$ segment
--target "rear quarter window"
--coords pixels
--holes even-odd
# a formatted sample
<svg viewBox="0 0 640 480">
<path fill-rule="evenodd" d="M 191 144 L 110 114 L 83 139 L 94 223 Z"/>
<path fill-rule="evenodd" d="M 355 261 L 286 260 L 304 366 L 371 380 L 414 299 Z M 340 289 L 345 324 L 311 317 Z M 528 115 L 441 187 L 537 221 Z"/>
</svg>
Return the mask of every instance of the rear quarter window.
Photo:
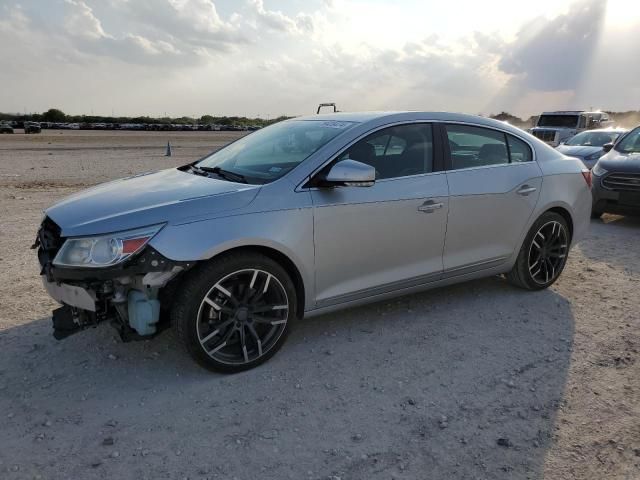
<svg viewBox="0 0 640 480">
<path fill-rule="evenodd" d="M 531 148 L 528 144 L 521 140 L 508 134 L 507 135 L 507 141 L 509 148 L 510 155 L 510 159 L 511 163 L 518 163 L 532 161 L 532 152 Z"/>
</svg>

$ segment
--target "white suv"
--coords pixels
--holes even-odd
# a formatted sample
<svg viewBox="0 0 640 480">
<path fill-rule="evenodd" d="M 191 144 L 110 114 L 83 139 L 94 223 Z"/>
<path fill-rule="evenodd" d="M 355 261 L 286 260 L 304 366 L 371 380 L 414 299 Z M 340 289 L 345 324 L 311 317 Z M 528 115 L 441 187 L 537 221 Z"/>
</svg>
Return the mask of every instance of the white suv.
<svg viewBox="0 0 640 480">
<path fill-rule="evenodd" d="M 599 128 L 604 128 L 614 125 L 607 113 L 598 111 L 594 112 L 578 111 L 557 111 L 553 112 L 543 112 L 539 117 L 535 127 L 528 129 L 530 133 L 551 146 L 555 147 L 559 145 L 564 141 L 583 131 Z"/>
</svg>

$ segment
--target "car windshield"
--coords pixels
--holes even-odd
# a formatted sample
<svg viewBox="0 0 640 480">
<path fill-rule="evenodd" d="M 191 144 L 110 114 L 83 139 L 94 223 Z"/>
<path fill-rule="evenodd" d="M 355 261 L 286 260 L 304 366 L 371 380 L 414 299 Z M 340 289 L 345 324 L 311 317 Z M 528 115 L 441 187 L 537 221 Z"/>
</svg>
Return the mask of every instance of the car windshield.
<svg viewBox="0 0 640 480">
<path fill-rule="evenodd" d="M 623 153 L 640 153 L 640 127 L 637 127 L 623 138 L 615 147 L 616 150 Z"/>
<path fill-rule="evenodd" d="M 537 125 L 539 127 L 553 127 L 576 128 L 578 124 L 579 116 L 575 115 L 540 115 Z"/>
<path fill-rule="evenodd" d="M 615 142 L 621 132 L 604 132 L 586 131 L 576 135 L 566 142 L 566 145 L 571 146 L 588 146 L 601 147 L 606 144 Z"/>
<path fill-rule="evenodd" d="M 356 125 L 354 122 L 318 120 L 290 120 L 278 123 L 257 131 L 242 138 L 198 162 L 197 167 L 208 170 L 213 169 L 222 176 L 229 173 L 229 179 L 240 178 L 249 183 L 263 184 L 271 182 L 283 176 L 335 137 Z"/>
</svg>

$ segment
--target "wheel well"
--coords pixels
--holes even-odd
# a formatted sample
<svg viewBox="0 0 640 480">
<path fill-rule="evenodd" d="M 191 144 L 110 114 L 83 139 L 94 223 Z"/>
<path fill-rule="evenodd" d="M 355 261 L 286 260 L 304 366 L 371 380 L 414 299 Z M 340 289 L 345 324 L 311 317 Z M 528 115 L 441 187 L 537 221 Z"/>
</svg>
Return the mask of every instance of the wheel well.
<svg viewBox="0 0 640 480">
<path fill-rule="evenodd" d="M 571 238 L 573 237 L 573 221 L 570 213 L 565 209 L 561 207 L 555 207 L 548 210 L 546 211 L 556 213 L 560 215 L 564 218 L 568 225 Z"/>
<path fill-rule="evenodd" d="M 305 291 L 304 282 L 298 269 L 294 263 L 285 255 L 279 251 L 269 247 L 261 246 L 241 246 L 220 253 L 208 260 L 210 261 L 221 255 L 243 251 L 259 252 L 275 261 L 286 270 L 293 282 L 296 290 L 298 315 L 301 319 L 304 313 L 305 301 Z"/>
</svg>

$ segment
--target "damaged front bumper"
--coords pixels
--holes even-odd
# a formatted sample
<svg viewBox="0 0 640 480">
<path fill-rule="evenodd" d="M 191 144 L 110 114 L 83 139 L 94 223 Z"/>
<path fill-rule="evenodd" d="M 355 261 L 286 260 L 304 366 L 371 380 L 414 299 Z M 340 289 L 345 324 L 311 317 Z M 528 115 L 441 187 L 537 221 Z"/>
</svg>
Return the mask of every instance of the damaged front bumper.
<svg viewBox="0 0 640 480">
<path fill-rule="evenodd" d="M 81 330 L 109 320 L 116 328 L 124 341 L 153 337 L 160 329 L 161 307 L 168 307 L 178 276 L 193 266 L 193 262 L 175 262 L 166 258 L 148 245 L 139 254 L 119 265 L 103 268 L 72 268 L 53 265 L 54 257 L 63 242 L 50 227 L 46 230 L 45 220 L 34 246 L 38 251 L 43 284 L 50 296 L 63 306 L 53 311 L 54 338 L 61 339 Z"/>
</svg>

